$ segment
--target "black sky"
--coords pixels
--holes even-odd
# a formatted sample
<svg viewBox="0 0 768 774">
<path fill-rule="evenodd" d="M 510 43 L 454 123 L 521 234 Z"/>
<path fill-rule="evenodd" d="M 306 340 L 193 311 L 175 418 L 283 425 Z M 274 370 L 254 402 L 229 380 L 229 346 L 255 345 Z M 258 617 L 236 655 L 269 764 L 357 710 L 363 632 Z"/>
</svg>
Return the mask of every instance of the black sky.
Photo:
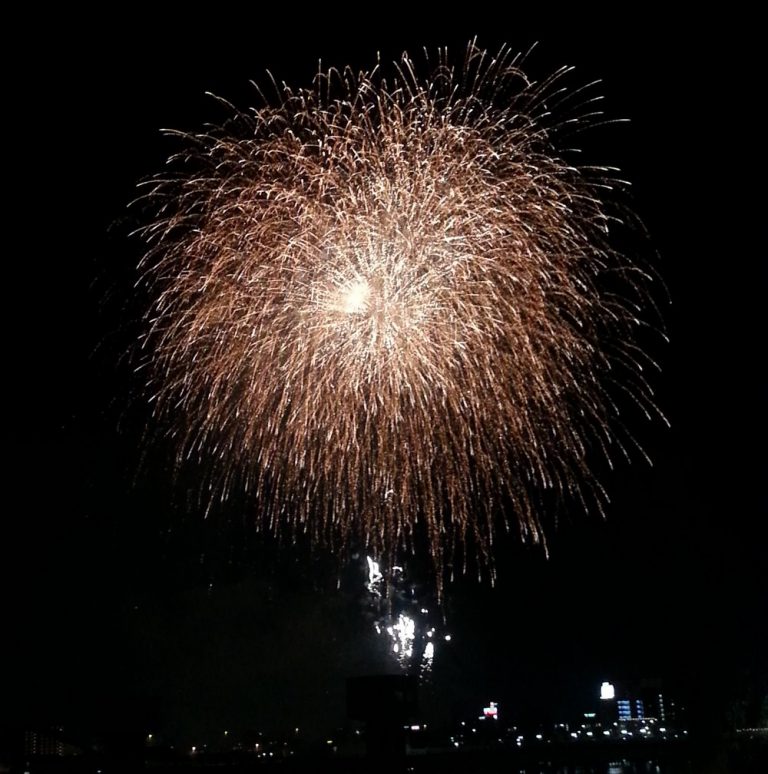
<svg viewBox="0 0 768 774">
<path fill-rule="evenodd" d="M 529 67 L 536 76 L 572 63 L 583 81 L 602 78 L 608 113 L 632 121 L 595 134 L 603 162 L 618 165 L 633 184 L 634 206 L 650 232 L 673 303 L 666 313 L 672 344 L 660 352 L 659 402 L 672 423 L 639 429 L 655 464 L 621 468 L 605 482 L 614 500 L 607 519 L 566 517 L 552 535 L 549 560 L 539 550 L 503 543 L 497 588 L 462 580 L 451 590 L 447 607 L 453 643 L 437 661 L 433 704 L 457 713 L 496 696 L 509 707 L 572 711 L 602 679 L 660 675 L 690 700 L 703 726 L 715 726 L 739 696 L 752 700 L 766 678 L 766 550 L 760 531 L 765 517 L 763 322 L 765 239 L 752 188 L 760 149 L 753 136 L 749 21 L 712 18 L 678 21 L 645 11 L 565 16 L 476 10 L 464 16 L 380 6 L 365 21 L 359 12 L 321 6 L 309 16 L 295 8 L 242 16 L 214 8 L 169 19 L 127 11 L 110 19 L 64 15 L 20 23 L 16 33 L 25 45 L 10 75 L 8 160 L 22 171 L 6 239 L 7 383 L 21 394 L 9 403 L 11 464 L 4 519 L 4 636 L 12 645 L 1 666 L 9 722 L 156 727 L 187 736 L 226 727 L 313 726 L 343 720 L 343 678 L 385 667 L 384 655 L 348 586 L 337 593 L 331 563 L 321 555 L 266 545 L 251 532 L 247 515 L 232 507 L 204 522 L 170 479 L 168 448 L 155 444 L 141 464 L 142 431 L 150 413 L 134 400 L 129 365 L 119 357 L 135 334 L 142 303 L 131 291 L 140 244 L 128 237 L 134 215 L 125 209 L 139 179 L 158 170 L 172 147 L 157 131 L 162 127 L 193 129 L 221 115 L 206 90 L 248 106 L 251 78 L 262 81 L 265 69 L 292 83 L 307 84 L 318 63 L 369 66 L 379 50 L 385 60 L 425 45 L 461 49 L 474 34 L 490 49 L 505 41 L 522 50 L 539 41 Z"/>
</svg>

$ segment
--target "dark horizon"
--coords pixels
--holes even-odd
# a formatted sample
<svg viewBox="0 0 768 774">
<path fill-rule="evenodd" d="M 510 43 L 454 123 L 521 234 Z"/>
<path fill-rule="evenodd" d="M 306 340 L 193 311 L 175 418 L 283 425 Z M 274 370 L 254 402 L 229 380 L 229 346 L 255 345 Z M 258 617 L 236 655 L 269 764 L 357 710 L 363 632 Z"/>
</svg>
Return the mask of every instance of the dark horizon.
<svg viewBox="0 0 768 774">
<path fill-rule="evenodd" d="M 496 699 L 511 713 L 552 719 L 588 710 L 600 682 L 659 677 L 689 708 L 689 726 L 701 739 L 759 719 L 768 689 L 763 482 L 765 377 L 758 374 L 757 299 L 765 289 L 757 237 L 745 215 L 740 160 L 753 154 L 739 126 L 749 64 L 739 57 L 736 33 L 708 19 L 698 31 L 657 14 L 620 24 L 619 17 L 522 18 L 506 15 L 384 21 L 355 32 L 331 19 L 293 20 L 288 12 L 275 27 L 188 19 L 179 27 L 137 16 L 93 38 L 75 17 L 52 19 L 37 28 L 19 99 L 12 105 L 13 127 L 32 150 L 24 157 L 23 234 L 9 287 L 25 295 L 23 338 L 12 336 L 11 347 L 24 387 L 20 412 L 14 404 L 11 481 L 18 505 L 5 508 L 5 619 L 12 649 L 3 659 L 3 725 L 161 729 L 184 740 L 223 728 L 306 728 L 319 735 L 345 721 L 345 678 L 396 669 L 365 614 L 354 569 L 339 570 L 327 551 L 256 535 L 248 508 L 237 499 L 205 516 L 191 492 L 194 470 L 174 481 L 171 444 L 144 435 L 152 420 L 125 354 L 135 337 L 144 300 L 133 293 L 141 241 L 129 236 L 138 213 L 127 209 L 138 181 L 159 170 L 175 146 L 159 134 L 162 127 L 193 130 L 222 116 L 207 90 L 246 108 L 266 69 L 292 84 L 305 85 L 322 63 L 363 67 L 427 46 L 461 50 L 474 35 L 491 51 L 503 42 L 524 51 L 537 41 L 527 69 L 537 77 L 571 63 L 584 84 L 599 77 L 607 116 L 631 121 L 588 132 L 587 147 L 632 182 L 633 207 L 646 226 L 672 302 L 664 311 L 671 344 L 656 351 L 663 372 L 652 379 L 671 430 L 658 421 L 633 427 L 654 464 L 620 465 L 601 479 L 612 499 L 606 520 L 572 507 L 549 525 L 549 558 L 539 546 L 522 546 L 514 533 L 498 542 L 496 587 L 464 577 L 447 586 L 445 612 L 451 639 L 437 654 L 423 710 L 446 720 Z M 418 579 L 426 573 L 418 558 L 410 569 Z"/>
</svg>

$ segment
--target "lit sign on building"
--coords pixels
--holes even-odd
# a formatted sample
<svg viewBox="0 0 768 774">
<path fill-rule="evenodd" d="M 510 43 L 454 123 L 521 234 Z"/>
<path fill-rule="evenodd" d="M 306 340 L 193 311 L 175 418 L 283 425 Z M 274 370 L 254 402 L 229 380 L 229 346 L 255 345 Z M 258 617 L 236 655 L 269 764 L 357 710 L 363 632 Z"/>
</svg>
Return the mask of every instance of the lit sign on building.
<svg viewBox="0 0 768 774">
<path fill-rule="evenodd" d="M 496 702 L 489 702 L 489 706 L 483 709 L 483 714 L 485 718 L 491 718 L 498 719 L 498 706 Z"/>
<path fill-rule="evenodd" d="M 615 698 L 615 690 L 614 685 L 608 682 L 602 682 L 600 689 L 600 698 L 603 700 L 611 700 Z"/>
</svg>

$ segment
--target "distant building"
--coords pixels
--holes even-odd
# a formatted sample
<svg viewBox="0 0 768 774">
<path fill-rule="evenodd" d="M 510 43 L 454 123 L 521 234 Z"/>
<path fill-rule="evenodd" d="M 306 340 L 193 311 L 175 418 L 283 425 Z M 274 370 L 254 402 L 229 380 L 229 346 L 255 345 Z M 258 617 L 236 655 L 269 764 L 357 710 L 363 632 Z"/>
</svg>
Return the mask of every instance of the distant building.
<svg viewBox="0 0 768 774">
<path fill-rule="evenodd" d="M 29 730 L 24 733 L 24 749 L 25 757 L 57 757 L 73 755 L 77 755 L 82 752 L 79 748 L 61 739 L 61 729 L 56 728 L 43 731 L 37 730 Z"/>
<path fill-rule="evenodd" d="M 679 721 L 679 714 L 674 702 L 664 697 L 662 681 L 658 679 L 644 679 L 633 683 L 615 683 L 603 682 L 600 688 L 600 719 L 604 724 L 613 722 L 639 720 L 654 720 L 662 724 Z"/>
<path fill-rule="evenodd" d="M 63 743 L 50 732 L 26 731 L 24 737 L 24 743 L 25 755 L 29 757 L 46 756 L 54 756 L 63 755 Z"/>
</svg>

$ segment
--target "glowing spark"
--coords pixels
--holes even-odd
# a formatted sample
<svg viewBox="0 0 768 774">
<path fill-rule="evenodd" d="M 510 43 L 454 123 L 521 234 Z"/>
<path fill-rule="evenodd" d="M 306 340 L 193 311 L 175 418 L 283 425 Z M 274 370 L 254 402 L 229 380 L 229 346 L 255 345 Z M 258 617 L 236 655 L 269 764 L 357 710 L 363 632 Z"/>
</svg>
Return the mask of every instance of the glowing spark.
<svg viewBox="0 0 768 774">
<path fill-rule="evenodd" d="M 412 667 L 420 660 L 420 674 L 423 678 L 431 669 L 435 651 L 434 643 L 429 641 L 434 637 L 436 630 L 433 626 L 428 626 L 429 609 L 416 603 L 411 585 L 411 599 L 407 598 L 404 592 L 407 581 L 403 566 L 394 566 L 391 572 L 383 572 L 380 564 L 371 557 L 367 555 L 368 581 L 365 585 L 370 597 L 370 611 L 378 618 L 374 622 L 374 627 L 378 635 L 385 633 L 389 639 L 392 651 L 401 667 L 406 670 Z M 404 606 L 411 614 L 402 611 Z"/>
<path fill-rule="evenodd" d="M 400 614 L 398 617 L 396 624 L 388 629 L 388 633 L 392 636 L 394 640 L 393 651 L 397 654 L 401 654 L 403 658 L 408 659 L 413 655 L 413 645 L 415 638 L 415 621 L 407 615 Z"/>
<path fill-rule="evenodd" d="M 370 557 L 366 557 L 368 568 L 368 580 L 367 587 L 369 592 L 377 596 L 380 596 L 380 585 L 383 581 L 383 576 L 380 570 L 379 563 L 374 560 Z"/>
<path fill-rule="evenodd" d="M 184 147 L 145 195 L 157 215 L 143 232 L 150 246 L 141 267 L 155 297 L 148 318 L 149 387 L 179 442 L 179 461 L 209 458 L 207 490 L 223 500 L 239 489 L 256 497 L 262 525 L 303 531 L 344 551 L 354 540 L 392 565 L 397 554 L 424 539 L 432 555 L 439 589 L 445 560 L 471 541 L 481 567 L 491 568 L 496 516 L 513 513 L 523 539 L 542 540 L 539 510 L 542 492 L 603 507 L 604 495 L 591 476 L 595 450 L 609 460 L 627 453 L 627 436 L 617 436 L 620 391 L 649 416 L 655 409 L 643 369 L 648 362 L 637 341 L 648 299 L 649 275 L 609 247 L 608 237 L 622 220 L 602 199 L 623 185 L 609 168 L 577 167 L 555 149 L 564 131 L 589 124 L 594 102 L 562 86 L 566 68 L 539 84 L 529 82 L 507 47 L 493 57 L 471 44 L 462 67 L 454 68 L 443 50 L 426 79 L 405 54 L 387 81 L 381 72 L 320 71 L 311 89 L 281 88 L 277 103 L 266 101 L 216 130 L 181 137 Z"/>
</svg>

